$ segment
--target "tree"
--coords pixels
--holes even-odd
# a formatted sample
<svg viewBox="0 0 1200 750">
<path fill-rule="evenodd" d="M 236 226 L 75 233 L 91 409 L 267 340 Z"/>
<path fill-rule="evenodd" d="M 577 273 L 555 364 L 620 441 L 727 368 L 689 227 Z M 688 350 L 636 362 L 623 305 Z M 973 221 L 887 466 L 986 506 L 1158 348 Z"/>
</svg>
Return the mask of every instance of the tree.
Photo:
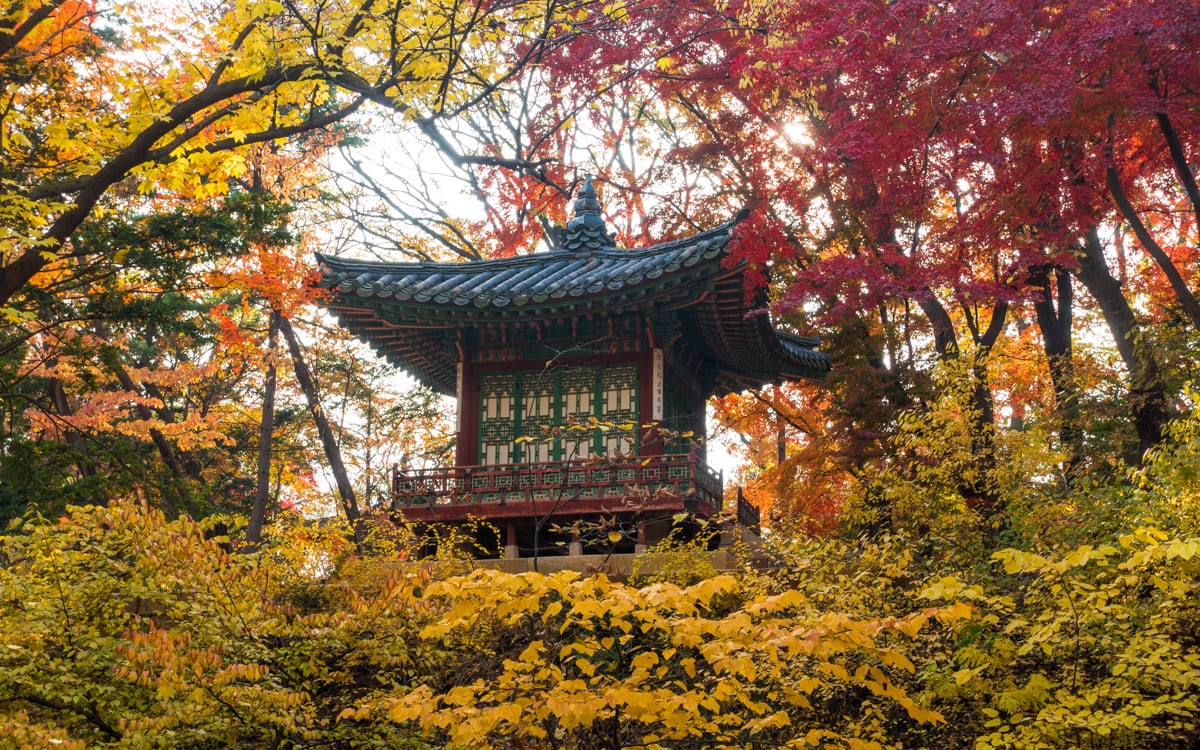
<svg viewBox="0 0 1200 750">
<path fill-rule="evenodd" d="M 418 3 L 239 3 L 229 7 L 198 4 L 194 17 L 176 18 L 152 4 L 107 7 L 82 0 L 21 0 L 10 9 L 11 26 L 0 41 L 0 66 L 4 80 L 5 180 L 10 184 L 4 206 L 7 249 L 0 265 L 0 305 L 9 305 L 17 295 L 57 258 L 91 257 L 71 240 L 82 223 L 100 209 L 117 185 L 132 180 L 142 195 L 170 192 L 203 199 L 226 191 L 228 178 L 246 173 L 245 148 L 342 123 L 368 102 L 428 124 L 488 97 L 544 48 L 571 34 L 565 22 L 571 8 L 554 3 L 511 1 L 481 6 L 436 0 Z"/>
<path fill-rule="evenodd" d="M 112 216 L 89 224 L 75 240 L 80 247 L 110 260 L 74 270 L 63 268 L 59 278 L 72 277 L 53 295 L 37 296 L 36 320 L 25 323 L 26 334 L 10 341 L 4 360 L 11 364 L 10 389 L 26 383 L 35 393 L 22 403 L 20 426 L 5 446 L 63 444 L 73 447 L 77 477 L 40 478 L 40 486 L 21 484 L 27 500 L 51 510 L 56 495 L 83 478 L 105 488 L 92 501 L 134 490 L 184 512 L 204 512 L 215 495 L 226 495 L 238 464 L 229 457 L 236 454 L 237 416 L 225 407 L 245 396 L 246 350 L 230 338 L 223 312 L 237 297 L 211 283 L 209 273 L 277 231 L 278 209 L 244 196 L 232 196 L 211 208 L 177 207 L 149 215 Z M 157 456 L 141 451 L 143 445 L 150 445 Z"/>
<path fill-rule="evenodd" d="M 879 407 L 921 395 L 921 366 L 905 371 L 906 351 L 931 351 L 942 360 L 968 355 L 975 362 L 975 446 L 984 465 L 992 461 L 995 408 L 987 368 L 998 338 L 1011 330 L 1010 307 L 1046 296 L 1040 269 L 1055 267 L 1072 271 L 1102 312 L 1128 372 L 1128 402 L 1140 454 L 1157 440 L 1169 415 L 1164 374 L 1140 308 L 1149 301 L 1120 286 L 1108 266 L 1114 238 L 1126 223 L 1167 278 L 1163 299 L 1189 326 L 1187 282 L 1155 248 L 1188 244 L 1195 180 L 1185 157 L 1198 132 L 1196 92 L 1177 82 L 1194 78 L 1196 61 L 1185 53 L 1199 25 L 1193 8 L 1181 13 L 1177 4 L 1097 0 L 1054 9 L 1021 0 L 997 4 L 948 6 L 924 3 L 733 4 L 724 13 L 741 23 L 718 26 L 641 73 L 642 123 L 681 145 L 671 154 L 676 171 L 666 184 L 683 185 L 685 170 L 706 170 L 708 205 L 736 199 L 755 208 L 740 248 L 741 257 L 772 271 L 780 311 L 804 308 L 803 319 L 827 329 L 865 330 L 879 347 L 869 356 L 897 386 Z M 703 26 L 703 9 L 645 35 L 656 44 L 664 33 L 681 40 Z M 586 88 L 598 75 L 563 58 L 550 67 L 567 86 Z M 1161 238 L 1148 238 L 1138 214 L 1154 215 Z M 1062 391 L 1060 424 L 1071 424 L 1072 400 Z M 1061 335 L 1051 344 L 1056 368 L 1065 363 Z M 1142 185 L 1138 208 L 1127 201 L 1130 184 Z M 963 491 L 990 500 L 987 483 Z M 628 52 L 627 60 L 641 60 L 652 44 Z M 1069 426 L 1061 439 L 1076 441 Z"/>
</svg>

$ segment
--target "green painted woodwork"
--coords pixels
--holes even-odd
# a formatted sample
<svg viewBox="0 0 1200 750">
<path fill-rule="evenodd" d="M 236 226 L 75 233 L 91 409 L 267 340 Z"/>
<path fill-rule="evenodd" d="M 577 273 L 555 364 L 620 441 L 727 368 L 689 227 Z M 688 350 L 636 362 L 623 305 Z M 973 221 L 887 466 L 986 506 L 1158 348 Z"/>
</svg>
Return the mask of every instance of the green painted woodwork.
<svg viewBox="0 0 1200 750">
<path fill-rule="evenodd" d="M 517 376 L 511 373 L 488 373 L 481 380 L 479 406 L 479 462 L 486 464 L 497 464 L 508 463 L 515 459 L 514 452 L 513 435 L 518 434 L 519 426 L 514 400 L 519 396 Z"/>
<path fill-rule="evenodd" d="M 685 389 L 677 384 L 671 384 L 669 377 L 664 389 L 664 416 L 663 423 L 666 428 L 680 436 L 670 439 L 666 447 L 667 452 L 686 452 L 693 443 L 693 438 L 682 438 L 683 434 L 691 432 L 696 439 L 705 435 L 705 404 L 690 397 Z"/>
<path fill-rule="evenodd" d="M 610 429 L 604 430 L 587 427 L 590 421 L 637 425 L 638 418 L 638 366 L 635 362 L 595 367 L 573 367 L 556 370 L 486 373 L 480 379 L 479 418 L 479 462 L 486 465 L 571 460 L 600 455 L 637 454 L 636 427 L 631 430 Z"/>
</svg>

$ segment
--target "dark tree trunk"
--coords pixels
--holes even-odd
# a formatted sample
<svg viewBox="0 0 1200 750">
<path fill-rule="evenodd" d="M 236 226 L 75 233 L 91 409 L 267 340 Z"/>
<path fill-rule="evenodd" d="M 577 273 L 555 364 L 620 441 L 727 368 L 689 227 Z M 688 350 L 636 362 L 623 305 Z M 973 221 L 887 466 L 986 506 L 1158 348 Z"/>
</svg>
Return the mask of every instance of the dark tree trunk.
<svg viewBox="0 0 1200 750">
<path fill-rule="evenodd" d="M 278 340 L 279 324 L 279 313 L 272 311 L 269 327 L 267 354 L 267 366 L 264 378 L 264 391 L 259 433 L 256 489 L 247 530 L 247 542 L 257 545 L 261 540 L 261 535 L 270 496 L 271 482 L 270 470 L 274 421 L 274 409 L 277 380 L 276 352 Z"/>
<path fill-rule="evenodd" d="M 925 315 L 931 326 L 934 336 L 935 349 L 941 360 L 946 361 L 956 359 L 959 353 L 959 349 L 952 319 L 942 303 L 935 297 L 931 291 L 927 291 L 928 296 L 917 301 L 919 306 Z"/>
<path fill-rule="evenodd" d="M 172 424 L 178 420 L 174 410 L 169 406 L 160 389 L 154 383 L 142 383 L 143 388 L 147 395 L 158 400 L 161 406 L 154 411 L 164 423 Z M 180 451 L 179 455 L 181 464 L 187 476 L 197 481 L 202 481 L 202 465 L 194 451 Z"/>
<path fill-rule="evenodd" d="M 1197 226 L 1197 231 L 1200 232 L 1200 191 L 1184 151 L 1181 140 L 1171 120 L 1165 112 L 1156 113 L 1156 119 L 1167 143 L 1172 163 L 1188 197 L 1192 207 Z"/>
<path fill-rule="evenodd" d="M 1130 411 L 1139 442 L 1139 456 L 1161 440 L 1163 428 L 1170 417 L 1159 367 L 1151 348 L 1141 339 L 1143 335 L 1133 311 L 1123 293 L 1119 283 L 1111 274 L 1105 258 L 1097 230 L 1094 226 L 1087 232 L 1078 260 L 1079 266 L 1074 273 L 1096 301 L 1109 328 L 1119 353 L 1129 373 L 1129 391 Z"/>
<path fill-rule="evenodd" d="M 993 521 L 1003 509 L 1002 500 L 991 478 L 997 464 L 995 437 L 995 422 L 994 399 L 990 388 L 987 367 L 991 351 L 1003 329 L 1007 317 L 1008 303 L 998 302 L 993 306 L 988 327 L 981 332 L 970 316 L 972 335 L 976 345 L 971 364 L 972 384 L 972 413 L 968 416 L 972 445 L 972 454 L 979 462 L 980 469 L 978 477 L 967 485 L 968 498 L 974 498 L 974 508 L 988 521 Z M 989 532 L 997 531 L 996 524 L 988 523 Z"/>
<path fill-rule="evenodd" d="M 1139 242 L 1160 268 L 1168 280 L 1183 311 L 1191 322 L 1194 329 L 1200 331 L 1200 303 L 1188 287 L 1180 272 L 1171 259 L 1149 232 L 1129 200 L 1121 184 L 1115 167 L 1110 166 L 1106 171 L 1107 186 L 1124 219 L 1128 222 Z"/>
<path fill-rule="evenodd" d="M 1064 471 L 1068 484 L 1072 481 L 1083 450 L 1079 397 L 1073 362 L 1072 320 L 1073 316 L 1073 289 L 1070 275 L 1061 268 L 1046 266 L 1034 270 L 1030 283 L 1042 291 L 1034 305 L 1055 397 L 1061 448 L 1065 456 Z"/>
<path fill-rule="evenodd" d="M 297 380 L 304 395 L 320 437 L 328 461 L 336 483 L 343 508 L 347 518 L 354 528 L 356 539 L 360 537 L 359 521 L 360 515 L 356 498 L 341 456 L 336 437 L 333 432 L 321 404 L 317 388 L 305 359 L 298 340 L 288 318 L 281 315 L 278 321 L 278 326 L 287 343 Z"/>
<path fill-rule="evenodd" d="M 175 489 L 180 501 L 186 505 L 192 499 L 186 470 L 170 442 L 160 430 L 154 427 L 149 427 L 148 432 L 164 463 L 170 471 Z M 114 374 L 122 388 L 134 395 L 141 395 L 141 390 L 118 359 L 116 353 L 110 352 L 104 358 L 109 369 Z M 163 511 L 170 516 L 176 515 L 179 509 L 168 493 L 161 493 Z M 135 408 L 140 418 L 148 422 L 155 416 L 145 404 L 137 403 Z"/>
<path fill-rule="evenodd" d="M 89 478 L 97 475 L 95 466 L 88 456 L 83 437 L 74 427 L 67 427 L 64 431 L 64 439 L 77 453 L 76 465 L 82 477 Z M 48 378 L 47 388 L 52 407 L 57 414 L 62 417 L 70 417 L 73 413 L 61 380 L 57 378 Z M 107 505 L 107 496 L 100 495 L 95 498 L 96 505 Z"/>
</svg>

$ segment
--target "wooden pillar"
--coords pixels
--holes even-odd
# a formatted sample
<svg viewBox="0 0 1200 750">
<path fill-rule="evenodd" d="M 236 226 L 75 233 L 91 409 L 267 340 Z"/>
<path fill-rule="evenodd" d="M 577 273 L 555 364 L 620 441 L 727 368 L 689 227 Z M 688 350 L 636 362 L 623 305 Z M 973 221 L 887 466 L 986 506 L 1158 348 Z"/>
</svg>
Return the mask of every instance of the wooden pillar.
<svg viewBox="0 0 1200 750">
<path fill-rule="evenodd" d="M 515 523 L 509 522 L 506 526 L 506 540 L 503 555 L 504 559 L 515 559 L 519 558 L 519 548 L 518 548 L 516 527 Z"/>
<path fill-rule="evenodd" d="M 637 525 L 637 536 L 634 550 L 635 554 L 640 554 L 645 552 L 649 549 L 646 540 L 645 520 L 640 520 Z"/>
<path fill-rule="evenodd" d="M 479 421 L 479 373 L 477 364 L 460 359 L 458 366 L 456 447 L 455 454 L 455 465 L 460 467 L 478 465 Z"/>
<path fill-rule="evenodd" d="M 638 360 L 639 369 L 638 418 L 641 425 L 660 423 L 663 419 L 665 367 L 665 359 L 663 349 L 655 348 L 644 353 Z M 663 451 L 663 440 L 657 429 L 651 428 L 642 428 L 638 454 L 645 456 L 661 455 Z"/>
</svg>

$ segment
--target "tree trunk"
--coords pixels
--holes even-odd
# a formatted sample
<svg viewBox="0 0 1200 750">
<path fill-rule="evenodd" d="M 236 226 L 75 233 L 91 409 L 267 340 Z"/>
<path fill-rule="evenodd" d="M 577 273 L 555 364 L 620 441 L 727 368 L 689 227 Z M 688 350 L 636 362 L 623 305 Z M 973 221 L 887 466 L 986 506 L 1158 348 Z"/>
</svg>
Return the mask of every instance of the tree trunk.
<svg viewBox="0 0 1200 750">
<path fill-rule="evenodd" d="M 1172 162 L 1178 176 L 1190 201 L 1197 226 L 1197 231 L 1200 232 L 1200 191 L 1185 154 L 1178 133 L 1168 115 L 1164 112 L 1156 113 L 1156 119 L 1167 143 Z"/>
<path fill-rule="evenodd" d="M 1187 286 L 1185 281 L 1171 259 L 1149 232 L 1133 207 L 1122 187 L 1115 167 L 1109 166 L 1106 172 L 1106 182 L 1111 194 L 1121 213 L 1146 251 L 1150 255 L 1166 276 L 1184 312 L 1190 320 L 1194 329 L 1200 332 L 1200 302 Z"/>
<path fill-rule="evenodd" d="M 1072 482 L 1083 450 L 1079 397 L 1073 364 L 1072 322 L 1073 316 L 1073 289 L 1070 275 L 1061 268 L 1045 266 L 1035 270 L 1030 282 L 1041 290 L 1041 295 L 1035 299 L 1034 305 L 1055 397 L 1061 451 L 1065 454 L 1064 471 L 1068 485 Z M 1051 271 L 1055 275 L 1051 286 Z M 1055 290 L 1057 294 L 1057 307 L 1055 301 Z"/>
<path fill-rule="evenodd" d="M 172 446 L 161 431 L 154 427 L 149 427 L 148 432 L 164 463 L 170 471 L 175 489 L 181 501 L 186 504 L 190 501 L 191 497 L 186 470 Z M 136 396 L 141 396 L 141 390 L 118 359 L 114 352 L 108 352 L 104 357 L 106 364 L 115 376 L 122 388 Z M 163 493 L 161 502 L 164 512 L 169 516 L 175 516 L 179 510 L 168 493 Z M 148 422 L 155 417 L 148 406 L 138 402 L 135 407 L 140 418 Z"/>
<path fill-rule="evenodd" d="M 1005 302 L 998 302 L 993 306 L 988 326 L 981 334 L 972 323 L 972 335 L 976 346 L 970 368 L 972 379 L 972 411 L 967 417 L 971 436 L 972 453 L 978 462 L 981 470 L 977 479 L 965 485 L 964 495 L 975 498 L 974 509 L 990 523 L 1003 510 L 1001 497 L 991 479 L 997 464 L 995 436 L 995 421 L 994 398 L 990 388 L 987 367 L 991 351 L 1003 330 L 1009 305 Z M 998 524 L 988 523 L 989 538 L 994 539 Z"/>
<path fill-rule="evenodd" d="M 174 410 L 167 403 L 160 389 L 154 383 L 143 383 L 142 387 L 147 395 L 158 400 L 161 406 L 154 411 L 164 423 L 173 424 L 178 420 Z M 180 462 L 187 476 L 197 481 L 202 481 L 202 465 L 198 459 L 195 451 L 179 451 Z"/>
<path fill-rule="evenodd" d="M 287 343 L 296 376 L 311 413 L 336 482 L 342 506 L 347 518 L 354 528 L 356 540 L 361 541 L 360 536 L 359 521 L 360 515 L 354 491 L 348 477 L 335 436 L 321 405 L 318 391 L 304 357 L 298 340 L 288 318 L 279 315 L 279 329 Z"/>
<path fill-rule="evenodd" d="M 256 489 L 247 530 L 247 541 L 256 546 L 260 541 L 270 494 L 271 478 L 270 474 L 272 445 L 274 422 L 274 409 L 277 380 L 276 352 L 278 340 L 279 322 L 279 313 L 272 311 L 269 325 L 267 359 L 267 366 L 264 378 L 264 391 L 259 433 Z"/>
<path fill-rule="evenodd" d="M 1104 256 L 1097 229 L 1093 227 L 1088 230 L 1078 259 L 1079 266 L 1074 272 L 1096 301 L 1109 328 L 1121 357 L 1129 373 L 1129 399 L 1132 418 L 1139 442 L 1140 455 L 1160 441 L 1169 413 L 1158 363 L 1151 349 L 1142 339 L 1143 335 L 1136 318 L 1117 281 L 1111 274 Z"/>
<path fill-rule="evenodd" d="M 96 468 L 88 456 L 83 437 L 74 427 L 67 426 L 64 430 L 64 438 L 77 454 L 76 465 L 82 478 L 90 478 L 96 475 Z M 58 378 L 48 378 L 47 387 L 52 407 L 57 414 L 62 417 L 70 417 L 73 413 L 63 387 L 62 381 Z M 97 505 L 107 505 L 107 497 L 101 493 L 95 500 Z"/>
<path fill-rule="evenodd" d="M 932 291 L 926 290 L 926 296 L 917 300 L 919 306 L 925 315 L 931 326 L 934 336 L 934 343 L 936 351 L 942 361 L 949 361 L 957 358 L 959 349 L 952 319 L 942 303 L 933 295 Z"/>
</svg>

